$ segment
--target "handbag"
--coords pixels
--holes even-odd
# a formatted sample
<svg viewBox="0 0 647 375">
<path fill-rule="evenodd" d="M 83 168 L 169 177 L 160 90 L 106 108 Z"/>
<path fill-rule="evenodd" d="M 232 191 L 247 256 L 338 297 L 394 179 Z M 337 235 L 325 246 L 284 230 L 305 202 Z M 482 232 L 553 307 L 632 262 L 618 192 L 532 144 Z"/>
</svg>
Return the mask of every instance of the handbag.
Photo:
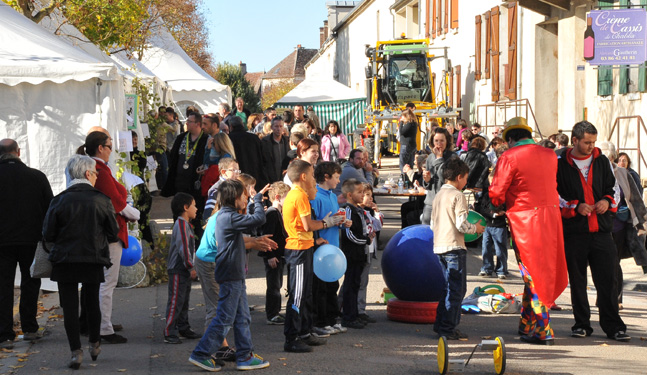
<svg viewBox="0 0 647 375">
<path fill-rule="evenodd" d="M 39 241 L 35 252 L 34 259 L 30 267 L 30 274 L 32 278 L 47 278 L 51 276 L 52 268 L 52 263 L 48 259 L 49 254 L 46 249 L 42 241 Z"/>
</svg>

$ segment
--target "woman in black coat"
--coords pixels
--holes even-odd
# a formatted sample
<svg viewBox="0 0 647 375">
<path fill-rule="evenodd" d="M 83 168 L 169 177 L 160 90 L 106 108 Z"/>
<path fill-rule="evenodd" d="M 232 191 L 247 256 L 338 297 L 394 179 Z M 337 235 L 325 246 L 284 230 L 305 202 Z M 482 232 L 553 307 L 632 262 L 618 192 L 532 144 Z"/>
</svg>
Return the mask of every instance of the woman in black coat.
<svg viewBox="0 0 647 375">
<path fill-rule="evenodd" d="M 489 184 L 488 178 L 490 165 L 491 164 L 487 156 L 484 152 L 486 146 L 486 142 L 484 138 L 477 135 L 471 142 L 468 151 L 460 155 L 460 158 L 469 166 L 469 173 L 466 188 L 475 188 L 482 189 L 486 188 Z"/>
<path fill-rule="evenodd" d="M 99 302 L 99 288 L 104 279 L 104 267 L 111 267 L 108 244 L 118 241 L 118 227 L 113 206 L 110 199 L 94 187 L 97 178 L 96 161 L 88 156 L 74 155 L 68 163 L 66 169 L 72 179 L 66 189 L 52 200 L 43 225 L 43 235 L 45 242 L 54 244 L 49 246 L 49 260 L 53 263 L 51 278 L 58 283 L 60 303 L 64 313 L 64 324 L 72 356 L 68 364 L 69 368 L 78 369 L 82 363 L 83 355 L 80 339 L 78 282 L 83 284 L 82 299 L 87 316 L 89 329 L 90 356 L 95 361 L 100 352 L 100 332 L 101 314 Z"/>
</svg>

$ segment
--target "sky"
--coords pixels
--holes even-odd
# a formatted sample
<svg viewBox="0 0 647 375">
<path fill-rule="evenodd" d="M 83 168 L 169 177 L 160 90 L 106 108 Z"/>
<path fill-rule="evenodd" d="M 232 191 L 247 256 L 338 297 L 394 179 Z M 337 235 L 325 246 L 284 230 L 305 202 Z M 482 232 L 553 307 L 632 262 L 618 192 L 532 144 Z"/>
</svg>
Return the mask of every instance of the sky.
<svg viewBox="0 0 647 375">
<path fill-rule="evenodd" d="M 291 53 L 299 43 L 306 48 L 319 48 L 319 29 L 327 18 L 326 0 L 235 0 L 231 1 L 211 0 L 204 0 L 204 11 L 208 24 L 211 51 L 216 63 L 228 62 L 236 65 L 241 61 L 247 64 L 247 72 L 267 71 Z"/>
</svg>

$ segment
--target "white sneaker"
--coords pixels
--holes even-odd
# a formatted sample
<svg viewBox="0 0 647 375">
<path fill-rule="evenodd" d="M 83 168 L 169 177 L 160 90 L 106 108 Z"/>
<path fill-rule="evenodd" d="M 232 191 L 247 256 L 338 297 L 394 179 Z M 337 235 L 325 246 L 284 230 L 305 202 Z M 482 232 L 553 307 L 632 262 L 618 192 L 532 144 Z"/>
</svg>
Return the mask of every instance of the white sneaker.
<svg viewBox="0 0 647 375">
<path fill-rule="evenodd" d="M 348 329 L 347 328 L 342 326 L 341 323 L 338 323 L 333 326 L 333 327 L 335 330 L 341 333 L 346 333 Z"/>
<path fill-rule="evenodd" d="M 330 334 L 326 329 L 314 326 L 313 325 L 311 334 L 316 337 L 321 338 L 326 338 L 330 336 Z"/>
<path fill-rule="evenodd" d="M 329 334 L 333 335 L 341 332 L 331 326 L 325 326 L 323 329 L 329 332 Z"/>
</svg>

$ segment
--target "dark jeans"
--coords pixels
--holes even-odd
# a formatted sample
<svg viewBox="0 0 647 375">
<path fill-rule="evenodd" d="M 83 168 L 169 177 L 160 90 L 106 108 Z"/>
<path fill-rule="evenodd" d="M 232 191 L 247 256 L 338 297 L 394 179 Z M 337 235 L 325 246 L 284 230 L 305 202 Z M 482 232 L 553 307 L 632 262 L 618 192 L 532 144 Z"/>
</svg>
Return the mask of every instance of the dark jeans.
<svg viewBox="0 0 647 375">
<path fill-rule="evenodd" d="M 618 296 L 615 275 L 615 267 L 618 262 L 615 244 L 610 233 L 588 233 L 567 235 L 564 239 L 569 281 L 571 289 L 571 299 L 575 321 L 572 329 L 582 328 L 591 334 L 593 330 L 590 322 L 590 308 L 587 290 L 587 265 L 591 268 L 592 279 L 596 289 L 599 312 L 599 320 L 602 330 L 608 335 L 612 335 L 619 331 L 626 331 L 626 326 L 619 315 Z"/>
<path fill-rule="evenodd" d="M 455 250 L 438 255 L 445 278 L 446 283 L 443 287 L 442 296 L 438 304 L 434 329 L 440 335 L 452 335 L 460 322 L 461 314 L 461 304 L 466 292 L 466 250 Z"/>
<path fill-rule="evenodd" d="M 164 336 L 178 336 L 178 332 L 186 331 L 190 329 L 188 318 L 189 300 L 191 288 L 191 280 L 188 271 L 181 273 L 177 273 L 169 274 L 168 289 L 168 298 L 166 312 L 166 323 L 164 331 Z"/>
<path fill-rule="evenodd" d="M 22 246 L 0 247 L 0 341 L 15 340 L 15 334 L 13 324 L 14 284 L 16 266 L 19 265 L 21 274 L 21 286 L 19 310 L 22 331 L 26 333 L 32 333 L 38 331 L 39 326 L 36 319 L 37 309 L 37 304 L 41 282 L 41 280 L 31 278 L 29 269 L 33 260 L 36 248 L 36 244 L 29 246 Z"/>
<path fill-rule="evenodd" d="M 414 166 L 415 154 L 417 150 L 415 146 L 408 145 L 402 144 L 400 148 L 399 165 L 400 171 L 402 171 L 405 164 L 408 164 L 412 169 Z"/>
<path fill-rule="evenodd" d="M 339 286 L 339 281 L 329 282 L 322 281 L 315 274 L 313 277 L 313 290 L 314 310 L 315 314 L 314 321 L 315 326 L 320 327 L 333 326 L 336 322 L 336 318 L 340 315 L 337 293 Z"/>
<path fill-rule="evenodd" d="M 191 355 L 192 358 L 200 360 L 209 359 L 221 346 L 229 330 L 233 328 L 237 360 L 241 361 L 248 358 L 253 348 L 250 329 L 251 319 L 247 297 L 245 280 L 240 280 L 236 281 L 228 281 L 220 283 L 220 289 L 217 313 Z"/>
<path fill-rule="evenodd" d="M 277 258 L 279 262 L 276 268 L 271 268 L 268 263 L 267 259 L 264 258 L 266 277 L 266 316 L 268 321 L 278 315 L 281 309 L 281 289 L 283 282 L 283 274 L 285 266 L 285 261 L 283 257 Z"/>
<path fill-rule="evenodd" d="M 345 274 L 343 292 L 342 320 L 350 322 L 356 320 L 358 316 L 358 296 L 361 280 L 361 275 L 366 263 L 360 263 L 348 262 Z"/>
<path fill-rule="evenodd" d="M 66 283 L 58 282 L 60 304 L 63 310 L 64 318 L 64 325 L 69 345 L 71 351 L 81 349 L 80 332 L 79 305 L 79 298 L 78 283 Z M 88 326 L 89 342 L 94 343 L 99 341 L 100 337 L 101 314 L 99 300 L 99 295 L 100 283 L 83 283 L 82 294 L 83 308 Z"/>
<path fill-rule="evenodd" d="M 483 264 L 481 271 L 488 273 L 495 271 L 497 275 L 508 275 L 507 262 L 507 247 L 508 241 L 507 228 L 503 227 L 499 228 L 495 227 L 487 226 L 483 234 L 482 245 L 482 254 Z M 493 256 L 496 253 L 497 258 L 496 267 L 493 265 Z"/>
<path fill-rule="evenodd" d="M 292 250 L 286 249 L 284 257 L 287 265 L 289 274 L 288 279 L 288 293 L 289 295 L 286 307 L 286 319 L 284 327 L 284 332 L 287 343 L 296 340 L 298 336 L 309 335 L 313 324 L 312 318 L 313 310 L 312 279 L 313 279 L 313 248 L 306 250 Z"/>
</svg>

